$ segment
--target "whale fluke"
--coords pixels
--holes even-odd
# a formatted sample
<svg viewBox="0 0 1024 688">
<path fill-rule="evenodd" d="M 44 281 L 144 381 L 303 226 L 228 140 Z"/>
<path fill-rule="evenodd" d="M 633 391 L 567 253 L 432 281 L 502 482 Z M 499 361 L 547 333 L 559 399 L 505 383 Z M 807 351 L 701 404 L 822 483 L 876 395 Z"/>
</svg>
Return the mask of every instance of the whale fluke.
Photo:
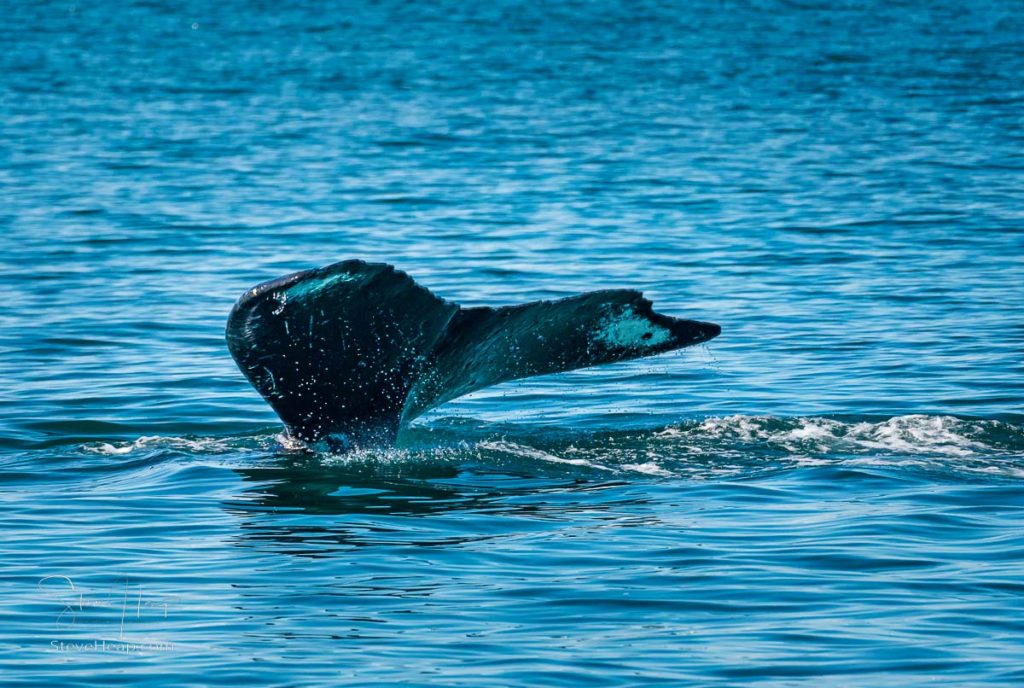
<svg viewBox="0 0 1024 688">
<path fill-rule="evenodd" d="M 333 450 L 394 443 L 400 426 L 443 402 L 504 381 L 653 355 L 710 340 L 721 332 L 718 325 L 655 314 L 650 301 L 634 290 L 602 290 L 562 299 L 501 307 L 462 307 L 440 298 L 391 265 L 350 260 L 269 280 L 245 292 L 234 306 L 225 328 L 228 348 L 242 372 L 282 419 L 290 436 L 309 444 L 324 442 Z"/>
</svg>

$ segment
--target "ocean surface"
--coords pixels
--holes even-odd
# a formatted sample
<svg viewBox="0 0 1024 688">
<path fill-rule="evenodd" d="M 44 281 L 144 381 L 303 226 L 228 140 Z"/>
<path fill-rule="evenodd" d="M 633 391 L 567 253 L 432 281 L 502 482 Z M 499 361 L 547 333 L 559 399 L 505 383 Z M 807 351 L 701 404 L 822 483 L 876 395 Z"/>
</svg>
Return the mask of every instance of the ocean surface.
<svg viewBox="0 0 1024 688">
<path fill-rule="evenodd" d="M 7 685 L 800 686 L 1024 685 L 1024 13 L 1019 2 L 754 1 L 641 2 L 125 2 L 3 2 L 0 84 L 0 683 Z M 616 287 L 641 288 L 662 313 L 721 323 L 719 339 L 675 354 L 500 385 L 440 407 L 405 431 L 394 449 L 338 455 L 297 452 L 281 440 L 281 423 L 235 367 L 222 337 L 229 308 L 247 287 L 286 273 L 351 258 L 392 263 L 441 296 L 466 305 L 500 305 Z"/>
</svg>

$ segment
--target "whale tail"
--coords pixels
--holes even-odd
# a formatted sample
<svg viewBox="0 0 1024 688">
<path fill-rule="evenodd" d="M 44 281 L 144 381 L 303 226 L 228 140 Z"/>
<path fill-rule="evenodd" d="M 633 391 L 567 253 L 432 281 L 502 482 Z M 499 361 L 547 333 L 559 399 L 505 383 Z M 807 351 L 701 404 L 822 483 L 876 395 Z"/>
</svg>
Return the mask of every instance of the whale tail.
<svg viewBox="0 0 1024 688">
<path fill-rule="evenodd" d="M 239 368 L 284 422 L 290 435 L 308 444 L 324 442 L 332 449 L 393 443 L 402 424 L 446 401 L 504 381 L 648 356 L 707 341 L 720 333 L 718 325 L 655 314 L 650 301 L 634 290 L 603 290 L 562 299 L 495 308 L 481 307 L 463 308 L 438 297 L 392 266 L 352 260 L 292 274 L 258 285 L 241 296 L 229 316 L 226 331 L 228 347 Z"/>
</svg>

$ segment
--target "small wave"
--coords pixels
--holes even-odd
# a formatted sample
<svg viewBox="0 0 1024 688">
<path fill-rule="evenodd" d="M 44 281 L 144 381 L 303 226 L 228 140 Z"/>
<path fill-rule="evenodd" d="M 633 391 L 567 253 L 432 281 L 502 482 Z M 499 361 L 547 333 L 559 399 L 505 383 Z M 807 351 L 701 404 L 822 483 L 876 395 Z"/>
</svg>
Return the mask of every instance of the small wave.
<svg viewBox="0 0 1024 688">
<path fill-rule="evenodd" d="M 506 441 L 480 441 L 476 446 L 481 449 L 511 454 L 518 457 L 568 465 L 591 468 L 603 471 L 612 471 L 616 469 L 583 458 L 575 459 L 568 459 L 531 447 Z"/>
</svg>

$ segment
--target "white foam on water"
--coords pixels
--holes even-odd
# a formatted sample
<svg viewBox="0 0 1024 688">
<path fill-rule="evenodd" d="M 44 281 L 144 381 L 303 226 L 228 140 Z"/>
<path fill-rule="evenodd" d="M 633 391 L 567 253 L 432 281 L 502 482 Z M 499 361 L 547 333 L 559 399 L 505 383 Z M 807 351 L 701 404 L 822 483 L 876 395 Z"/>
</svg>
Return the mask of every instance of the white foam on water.
<svg viewBox="0 0 1024 688">
<path fill-rule="evenodd" d="M 698 424 L 667 428 L 657 433 L 655 437 L 688 439 L 699 443 L 714 440 L 762 444 L 797 453 L 858 453 L 866 451 L 905 454 L 925 454 L 955 457 L 963 457 L 992 452 L 992 447 L 977 439 L 977 435 L 998 425 L 997 421 L 965 420 L 951 416 L 931 416 L 917 414 L 895 417 L 879 422 L 849 422 L 819 417 L 802 417 L 786 418 L 738 415 L 706 419 Z"/>
<path fill-rule="evenodd" d="M 674 477 L 676 474 L 660 466 L 655 461 L 651 461 L 644 463 L 624 464 L 620 467 L 623 469 L 647 475 L 662 477 Z"/>
<path fill-rule="evenodd" d="M 210 437 L 202 438 L 151 436 L 142 436 L 133 441 L 112 443 L 102 442 L 82 445 L 81 450 L 89 453 L 112 456 L 127 455 L 135 451 L 153 449 L 165 449 L 191 452 L 196 453 L 227 453 L 238 449 L 237 440 L 232 438 L 216 438 Z"/>
<path fill-rule="evenodd" d="M 954 417 L 912 415 L 896 417 L 882 423 L 861 423 L 854 425 L 846 436 L 866 448 L 907 453 L 924 451 L 952 456 L 967 456 L 986 451 L 989 447 L 965 434 L 975 429 L 975 425 Z"/>
<path fill-rule="evenodd" d="M 479 451 L 497 452 L 530 461 L 591 469 L 605 472 L 660 477 L 726 478 L 759 470 L 836 465 L 859 467 L 923 467 L 1024 479 L 1024 429 L 1001 421 L 913 414 L 876 421 L 848 421 L 819 417 L 725 416 L 684 423 L 653 432 L 637 431 L 595 442 L 582 438 L 538 450 L 528 440 L 464 438 L 455 445 L 421 446 L 414 448 L 375 448 L 340 454 L 318 454 L 328 463 L 367 463 L 397 466 L 442 462 L 447 464 L 480 459 Z M 162 450 L 209 455 L 254 450 L 275 452 L 305 450 L 305 445 L 284 433 L 254 437 L 179 437 L 143 436 L 133 441 L 80 444 L 80 451 L 111 457 L 126 457 L 135 452 Z"/>
</svg>

